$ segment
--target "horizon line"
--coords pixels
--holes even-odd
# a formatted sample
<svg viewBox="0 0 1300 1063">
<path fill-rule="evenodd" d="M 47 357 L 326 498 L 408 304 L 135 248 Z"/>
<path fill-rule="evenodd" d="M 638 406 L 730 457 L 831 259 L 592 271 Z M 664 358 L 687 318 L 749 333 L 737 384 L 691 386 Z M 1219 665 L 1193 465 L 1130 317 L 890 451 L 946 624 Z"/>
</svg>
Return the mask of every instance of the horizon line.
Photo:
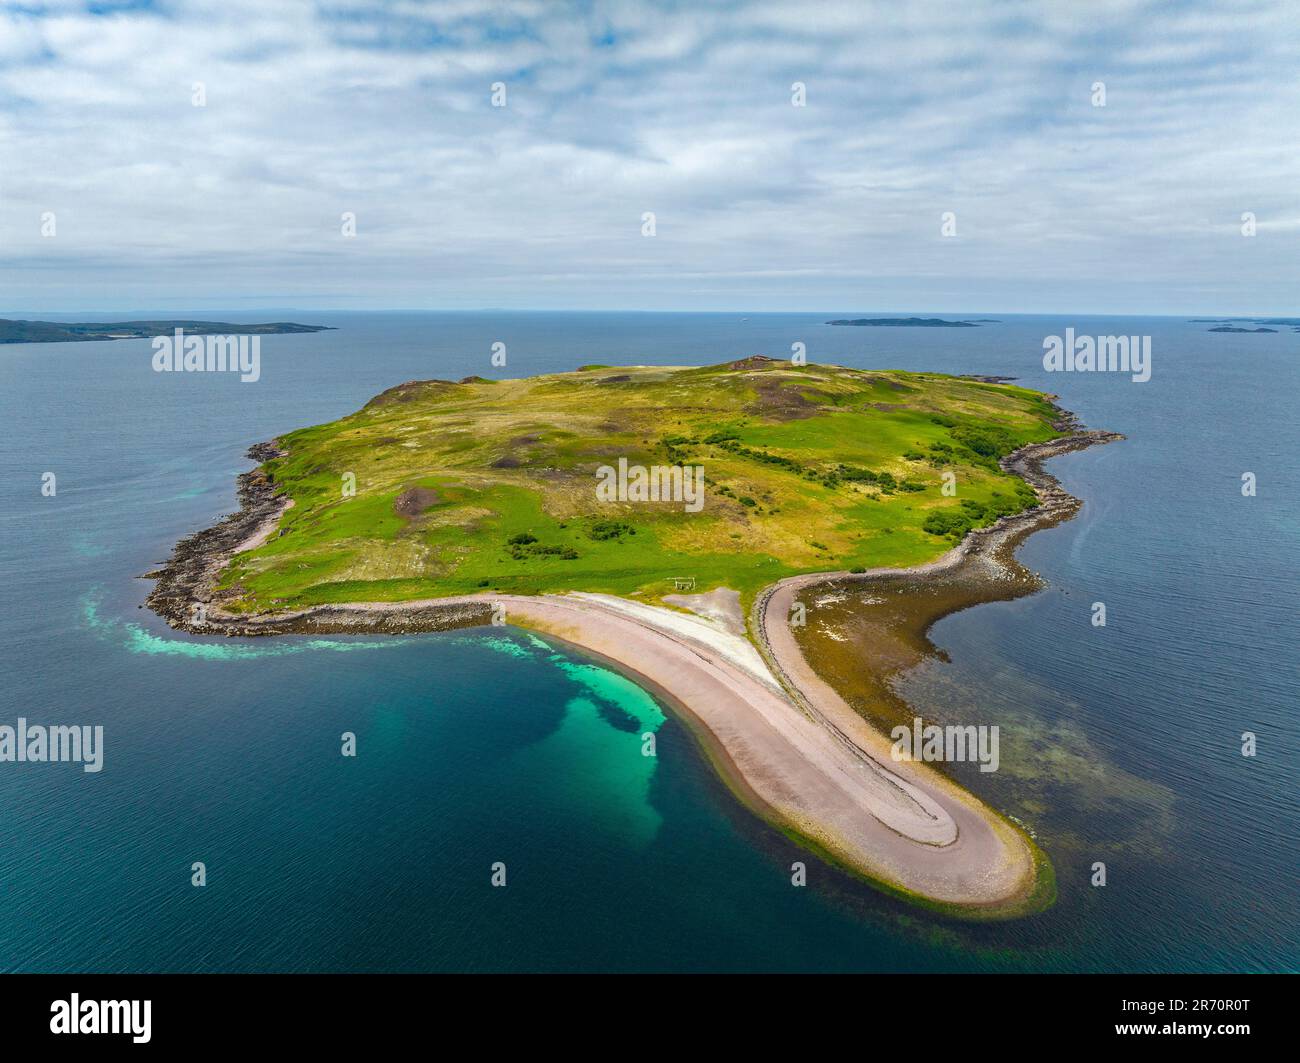
<svg viewBox="0 0 1300 1063">
<path fill-rule="evenodd" d="M 234 306 L 205 308 L 186 307 L 121 310 L 105 308 L 73 310 L 0 310 L 0 319 L 17 320 L 41 320 L 37 318 L 11 315 L 52 314 L 63 316 L 88 314 L 139 315 L 228 312 L 242 314 L 275 312 L 353 314 L 421 313 L 580 314 L 658 314 L 707 315 L 732 314 L 750 317 L 851 314 L 866 316 L 899 317 L 943 316 L 967 319 L 976 316 L 1000 315 L 1006 317 L 1046 317 L 1072 315 L 1086 317 L 1165 318 L 1187 320 L 1195 316 L 1218 320 L 1260 320 L 1271 318 L 1300 317 L 1300 311 L 1290 316 L 1286 312 L 1249 314 L 1200 311 L 1184 313 L 1080 310 L 1022 311 L 988 310 L 966 311 L 943 310 L 800 310 L 796 309 L 758 310 L 723 308 L 699 309 L 666 309 L 567 307 L 472 307 L 450 308 L 404 307 L 355 308 L 270 305 L 265 307 L 243 308 Z"/>
</svg>

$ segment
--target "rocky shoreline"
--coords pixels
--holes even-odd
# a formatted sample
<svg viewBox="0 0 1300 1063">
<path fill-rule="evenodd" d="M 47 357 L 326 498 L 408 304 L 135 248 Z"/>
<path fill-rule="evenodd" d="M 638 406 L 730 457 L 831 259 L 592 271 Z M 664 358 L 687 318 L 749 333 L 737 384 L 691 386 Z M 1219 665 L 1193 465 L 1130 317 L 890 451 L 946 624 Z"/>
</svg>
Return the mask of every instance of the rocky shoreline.
<svg viewBox="0 0 1300 1063">
<path fill-rule="evenodd" d="M 1042 463 L 1053 457 L 1126 438 L 1121 433 L 1078 427 L 1073 415 L 1065 414 L 1057 427 L 1074 429 L 1070 435 L 1041 443 L 1028 444 L 998 461 L 1003 470 L 1021 477 L 1034 488 L 1040 502 L 1034 508 L 998 519 L 994 524 L 969 531 L 959 544 L 932 562 L 906 569 L 877 568 L 859 572 L 846 571 L 803 574 L 778 581 L 758 593 L 751 614 L 751 631 L 760 653 L 792 699 L 806 712 L 813 715 L 812 700 L 805 696 L 799 681 L 784 668 L 770 641 L 769 627 L 780 620 L 781 608 L 789 605 L 798 593 L 823 584 L 864 583 L 892 575 L 915 580 L 918 586 L 927 579 L 956 568 L 976 558 L 992 556 L 1011 541 L 1074 516 L 1083 502 L 1067 492 Z M 834 732 L 839 729 L 824 717 L 821 721 Z"/>
<path fill-rule="evenodd" d="M 216 593 L 216 581 L 231 557 L 251 542 L 272 533 L 288 506 L 275 481 L 259 467 L 239 475 L 236 490 L 240 509 L 211 527 L 190 535 L 176 544 L 171 556 L 161 567 L 140 577 L 157 581 L 144 603 L 174 628 L 195 634 L 247 637 L 286 634 L 402 633 L 446 630 L 483 624 L 491 620 L 491 605 L 485 602 L 457 601 L 413 603 L 392 609 L 359 607 L 351 604 L 313 606 L 304 609 L 244 616 L 223 611 Z M 285 453 L 275 439 L 252 446 L 245 456 L 261 464 Z"/>
<path fill-rule="evenodd" d="M 761 655 L 793 701 L 807 714 L 820 722 L 848 746 L 857 745 L 837 724 L 815 708 L 816 699 L 809 697 L 803 688 L 808 685 L 807 676 L 791 674 L 804 668 L 787 668 L 772 643 L 770 630 L 774 624 L 783 623 L 797 594 L 822 584 L 865 583 L 890 575 L 913 579 L 918 585 L 935 576 L 961 566 L 974 558 L 991 556 L 1011 540 L 1072 517 L 1083 503 L 1065 490 L 1057 479 L 1042 466 L 1049 458 L 1125 438 L 1119 433 L 1078 428 L 1073 415 L 1064 414 L 1057 427 L 1076 429 L 1068 436 L 1022 447 L 999 461 L 1002 470 L 1018 475 L 1034 488 L 1040 501 L 1035 508 L 999 518 L 994 524 L 969 531 L 959 544 L 932 562 L 906 569 L 875 568 L 861 572 L 840 571 L 797 575 L 774 583 L 759 593 L 752 608 L 750 630 Z M 785 660 L 791 660 L 790 646 L 786 646 Z M 797 664 L 807 664 L 800 653 Z"/>
</svg>

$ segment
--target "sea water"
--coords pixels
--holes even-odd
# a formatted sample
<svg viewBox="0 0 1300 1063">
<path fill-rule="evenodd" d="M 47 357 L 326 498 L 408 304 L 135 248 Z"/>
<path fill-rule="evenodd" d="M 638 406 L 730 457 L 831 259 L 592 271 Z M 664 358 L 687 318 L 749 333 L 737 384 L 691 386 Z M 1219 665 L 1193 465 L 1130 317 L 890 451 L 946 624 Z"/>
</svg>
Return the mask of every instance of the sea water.
<svg viewBox="0 0 1300 1063">
<path fill-rule="evenodd" d="M 6 692 L 0 720 L 103 727 L 102 771 L 85 774 L 77 764 L 0 764 L 0 969 L 28 971 L 675 970 L 1296 970 L 1300 731 L 1297 709 L 1300 334 L 1216 334 L 1181 318 L 1006 317 L 975 329 L 859 328 L 823 324 L 861 311 L 818 314 L 178 312 L 172 316 L 335 325 L 337 332 L 262 337 L 261 376 L 153 373 L 149 341 L 1 346 L 0 653 Z M 1056 868 L 1059 902 L 1040 917 L 977 927 L 924 913 L 883 897 L 819 864 L 737 806 L 679 721 L 628 680 L 512 627 L 409 637 L 196 638 L 173 632 L 140 605 L 149 584 L 136 578 L 164 559 L 177 539 L 235 509 L 234 482 L 250 443 L 351 412 L 384 388 L 410 379 L 521 376 L 569 370 L 583 364 L 706 364 L 757 354 L 787 358 L 797 342 L 815 363 L 1004 375 L 1055 393 L 1089 425 L 1124 432 L 1127 441 L 1054 460 L 1050 467 L 1086 504 L 1076 520 L 1030 537 L 1019 556 L 1049 581 L 1034 597 L 979 607 L 940 621 L 931 635 L 943 654 L 903 683 L 920 714 L 1001 727 L 1000 771 L 961 778 L 1033 831 Z M 1064 332 L 1151 336 L 1151 377 L 1043 371 L 1043 339 Z M 809 862 L 808 886 L 791 885 L 793 861 Z M 344 732 L 356 735 L 357 757 L 339 755 Z M 1242 733 L 1257 735 L 1257 756 L 1241 756 Z M 492 368 L 492 344 L 506 344 L 507 367 Z M 1107 604 L 1106 628 L 1089 623 L 1096 601 Z M 1242 496 L 1242 473 L 1256 474 L 1256 496 Z"/>
</svg>

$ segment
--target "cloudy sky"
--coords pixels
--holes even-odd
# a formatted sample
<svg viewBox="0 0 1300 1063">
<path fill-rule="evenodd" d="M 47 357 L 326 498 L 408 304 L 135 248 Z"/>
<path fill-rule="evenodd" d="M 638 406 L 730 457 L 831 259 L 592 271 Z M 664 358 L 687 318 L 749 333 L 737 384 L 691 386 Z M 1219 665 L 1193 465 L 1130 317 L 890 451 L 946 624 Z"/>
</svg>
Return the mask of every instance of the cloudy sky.
<svg viewBox="0 0 1300 1063">
<path fill-rule="evenodd" d="M 560 308 L 1297 314 L 1300 288 L 1300 7 L 1293 3 L 984 2 L 661 2 L 184 0 L 128 3 L 0 2 L 0 312 L 209 308 Z M 794 83 L 806 85 L 806 107 L 791 104 Z M 495 82 L 506 85 L 506 107 L 491 104 Z M 344 212 L 356 215 L 356 236 L 341 233 Z M 944 212 L 955 213 L 956 236 L 942 235 Z M 1256 236 L 1241 235 L 1246 211 L 1256 215 Z M 655 213 L 655 236 L 642 236 L 644 213 Z"/>
</svg>

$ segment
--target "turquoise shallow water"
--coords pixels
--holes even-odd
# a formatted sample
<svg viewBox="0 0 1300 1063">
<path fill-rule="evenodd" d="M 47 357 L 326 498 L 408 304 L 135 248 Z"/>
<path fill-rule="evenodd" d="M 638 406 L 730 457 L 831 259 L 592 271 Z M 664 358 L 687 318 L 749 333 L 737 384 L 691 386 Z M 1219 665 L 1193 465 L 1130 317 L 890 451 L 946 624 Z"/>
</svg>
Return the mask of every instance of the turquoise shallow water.
<svg viewBox="0 0 1300 1063">
<path fill-rule="evenodd" d="M 822 326 L 826 315 L 522 314 L 282 315 L 341 326 L 336 333 L 266 338 L 259 383 L 151 373 L 146 342 L 0 347 L 0 395 L 7 431 L 0 482 L 0 655 L 7 681 L 2 718 L 105 726 L 104 770 L 95 776 L 66 765 L 0 765 L 0 970 L 1268 970 L 1300 967 L 1296 697 L 1298 334 L 1227 336 L 1179 320 L 1015 318 L 974 330 L 863 330 Z M 1053 470 L 1088 503 L 1076 521 L 1032 537 L 1020 556 L 1052 581 L 1045 593 L 948 617 L 933 634 L 948 656 L 911 677 L 906 689 L 927 714 L 974 716 L 1003 726 L 1003 770 L 970 783 L 1034 829 L 1058 868 L 1060 903 L 1041 918 L 976 928 L 906 910 L 813 863 L 807 889 L 790 886 L 788 865 L 802 854 L 735 806 L 679 724 L 628 680 L 514 629 L 403 638 L 195 639 L 174 634 L 140 606 L 146 572 L 179 537 L 234 507 L 233 479 L 250 442 L 351 411 L 388 385 L 413 378 L 494 375 L 487 362 L 494 341 L 507 342 L 513 376 L 605 363 L 701 363 L 808 344 L 809 357 L 854 365 L 1010 374 L 1057 393 L 1090 424 L 1126 432 L 1127 442 L 1058 460 Z M 1076 331 L 1153 335 L 1154 376 L 1143 386 L 1105 375 L 1047 376 L 1038 365 L 1043 335 Z M 1102 632 L 1087 624 L 1088 606 L 1102 599 L 1111 618 Z M 1239 756 L 1242 730 L 1259 734 L 1260 756 Z M 1087 884 L 1092 861 L 1107 861 L 1108 887 Z M 1241 471 L 1258 474 L 1259 496 L 1240 497 Z M 357 734 L 359 756 L 339 757 L 342 732 Z M 192 861 L 207 863 L 208 886 L 190 887 Z M 58 496 L 40 497 L 42 472 L 58 474 Z M 506 889 L 489 884 L 496 861 L 507 865 Z M 644 732 L 656 733 L 657 757 L 642 756 Z"/>
</svg>

